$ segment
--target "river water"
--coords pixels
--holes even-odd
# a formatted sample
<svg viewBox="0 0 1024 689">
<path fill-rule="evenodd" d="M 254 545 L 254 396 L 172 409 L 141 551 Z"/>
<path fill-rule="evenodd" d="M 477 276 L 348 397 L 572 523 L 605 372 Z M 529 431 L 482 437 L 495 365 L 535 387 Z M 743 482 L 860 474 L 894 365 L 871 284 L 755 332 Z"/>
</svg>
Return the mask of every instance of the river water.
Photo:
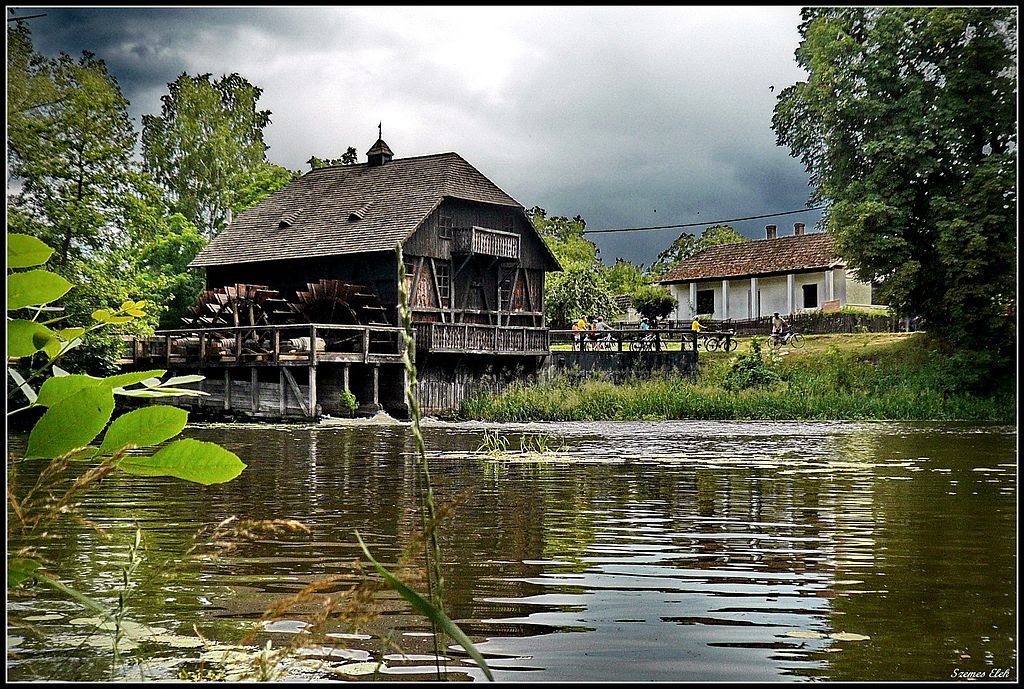
<svg viewBox="0 0 1024 689">
<path fill-rule="evenodd" d="M 423 427 L 437 504 L 458 503 L 440 528 L 447 612 L 475 642 L 498 681 L 620 681 L 948 680 L 979 676 L 1016 679 L 1016 431 L 1010 427 L 943 424 L 791 422 L 648 422 L 499 425 L 428 422 Z M 113 660 L 110 637 L 87 610 L 42 586 L 8 600 L 8 679 L 174 678 L 181 671 L 238 674 L 238 659 L 300 639 L 300 649 L 276 666 L 283 679 L 371 679 L 424 681 L 438 676 L 428 623 L 389 590 L 377 594 L 373 617 L 358 630 L 336 616 L 315 640 L 299 637 L 317 603 L 308 601 L 272 621 L 259 622 L 263 612 L 317 579 L 340 577 L 327 594 L 359 582 L 357 531 L 379 561 L 391 568 L 422 528 L 413 440 L 408 424 L 354 422 L 313 426 L 199 425 L 185 435 L 217 442 L 237 453 L 249 467 L 231 483 L 205 487 L 176 480 L 115 474 L 85 496 L 78 512 L 93 524 L 66 522 L 43 550 L 62 580 L 107 605 L 114 605 L 136 526 L 142 530 L 142 557 L 131 577 L 118 658 Z M 259 536 L 219 551 L 206 540 L 187 557 L 199 527 L 229 518 L 299 520 L 309 529 Z M 485 676 L 457 645 L 443 653 L 445 678 L 479 680 Z M 497 432 L 506 452 L 481 451 L 485 433 Z M 544 452 L 521 452 L 523 438 Z"/>
</svg>

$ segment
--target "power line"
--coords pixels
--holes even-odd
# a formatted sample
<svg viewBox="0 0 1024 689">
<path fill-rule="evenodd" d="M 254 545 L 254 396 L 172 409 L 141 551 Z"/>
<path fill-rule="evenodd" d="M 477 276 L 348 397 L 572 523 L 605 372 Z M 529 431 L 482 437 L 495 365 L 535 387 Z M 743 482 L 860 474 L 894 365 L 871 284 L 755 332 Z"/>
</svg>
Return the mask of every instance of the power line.
<svg viewBox="0 0 1024 689">
<path fill-rule="evenodd" d="M 696 223 L 680 224 L 661 226 L 626 228 L 620 228 L 593 230 L 584 230 L 584 234 L 605 233 L 635 231 L 642 231 L 703 226 L 708 226 L 726 223 L 788 215 L 826 209 L 827 205 L 809 208 L 737 218 L 708 221 L 704 221 Z"/>
</svg>

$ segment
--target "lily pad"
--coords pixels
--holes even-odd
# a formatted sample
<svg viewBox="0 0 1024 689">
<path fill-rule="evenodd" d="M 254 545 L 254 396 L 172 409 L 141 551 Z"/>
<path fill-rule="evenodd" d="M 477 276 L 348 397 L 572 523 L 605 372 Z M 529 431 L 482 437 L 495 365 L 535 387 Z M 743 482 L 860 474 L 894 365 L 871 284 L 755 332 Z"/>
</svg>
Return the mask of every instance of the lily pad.
<svg viewBox="0 0 1024 689">
<path fill-rule="evenodd" d="M 824 634 L 817 632 L 801 630 L 786 630 L 785 636 L 808 639 L 821 639 L 828 637 Z"/>
<path fill-rule="evenodd" d="M 200 638 L 175 635 L 168 635 L 160 634 L 152 636 L 149 640 L 158 643 L 166 644 L 173 648 L 199 648 L 205 645 Z"/>
<path fill-rule="evenodd" d="M 869 636 L 846 632 L 832 633 L 829 638 L 839 641 L 858 641 L 869 640 L 871 636 Z"/>
<path fill-rule="evenodd" d="M 43 614 L 41 615 L 37 615 L 29 616 L 22 619 L 25 621 L 33 622 L 54 621 L 63 619 L 64 615 L 54 614 Z"/>
<path fill-rule="evenodd" d="M 383 671 L 387 667 L 385 663 L 367 662 L 360 663 L 352 663 L 339 666 L 332 668 L 333 671 L 343 675 L 356 676 L 372 675 L 379 671 Z"/>
</svg>

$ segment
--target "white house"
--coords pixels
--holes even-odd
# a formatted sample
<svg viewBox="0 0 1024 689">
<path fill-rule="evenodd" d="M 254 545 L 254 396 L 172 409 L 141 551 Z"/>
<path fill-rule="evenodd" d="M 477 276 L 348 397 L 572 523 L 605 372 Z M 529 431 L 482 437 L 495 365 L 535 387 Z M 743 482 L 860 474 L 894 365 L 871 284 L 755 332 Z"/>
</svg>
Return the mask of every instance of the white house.
<svg viewBox="0 0 1024 689">
<path fill-rule="evenodd" d="M 678 302 L 673 319 L 688 320 L 699 314 L 716 320 L 761 318 L 777 312 L 785 315 L 814 310 L 836 310 L 846 305 L 871 305 L 872 286 L 857 279 L 834 252 L 832 237 L 825 233 L 806 234 L 804 223 L 795 223 L 793 235 L 778 237 L 776 225 L 766 226 L 766 239 L 707 248 L 673 267 L 660 282 L 667 287 Z"/>
</svg>

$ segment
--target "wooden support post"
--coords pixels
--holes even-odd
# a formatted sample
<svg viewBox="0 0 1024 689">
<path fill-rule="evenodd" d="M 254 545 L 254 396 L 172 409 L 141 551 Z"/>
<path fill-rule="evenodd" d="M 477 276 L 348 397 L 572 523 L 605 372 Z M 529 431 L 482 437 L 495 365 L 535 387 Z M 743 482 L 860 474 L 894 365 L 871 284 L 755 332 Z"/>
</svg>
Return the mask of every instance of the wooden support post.
<svg viewBox="0 0 1024 689">
<path fill-rule="evenodd" d="M 362 341 L 363 359 L 364 363 L 368 362 L 369 353 L 370 337 L 370 331 L 368 327 L 363 328 L 362 335 Z"/>
<path fill-rule="evenodd" d="M 142 348 L 143 344 L 141 340 L 136 337 L 133 341 L 133 364 L 137 364 L 139 359 L 142 355 Z"/>
<path fill-rule="evenodd" d="M 204 399 L 205 395 L 199 395 L 197 401 L 197 405 L 200 409 L 204 407 Z M 204 392 L 204 387 L 205 379 L 201 379 L 203 380 L 198 381 L 198 388 L 197 388 L 199 392 Z"/>
<path fill-rule="evenodd" d="M 279 367 L 279 411 L 282 418 L 285 416 L 286 408 L 286 394 L 284 369 Z"/>
<path fill-rule="evenodd" d="M 315 325 L 310 325 L 310 345 L 309 364 L 311 368 L 316 365 L 317 355 L 317 330 Z"/>
<path fill-rule="evenodd" d="M 316 417 L 317 394 L 316 385 L 317 367 L 312 365 L 308 367 L 309 378 L 308 391 L 308 411 L 307 416 Z"/>
<path fill-rule="evenodd" d="M 375 406 L 379 406 L 379 365 L 374 365 L 373 370 L 373 403 Z"/>
<path fill-rule="evenodd" d="M 276 363 L 280 360 L 280 329 L 274 329 L 273 334 L 273 356 L 272 360 Z"/>
<path fill-rule="evenodd" d="M 260 396 L 259 391 L 259 379 L 257 367 L 253 367 L 251 370 L 251 408 L 254 414 L 258 412 Z"/>
<path fill-rule="evenodd" d="M 225 366 L 224 373 L 224 395 L 223 402 L 225 410 L 231 410 L 231 382 L 229 373 L 230 369 Z"/>
<path fill-rule="evenodd" d="M 171 356 L 171 336 L 167 335 L 164 339 L 165 339 L 165 354 L 166 364 L 167 368 L 170 368 Z"/>
<path fill-rule="evenodd" d="M 350 390 L 349 385 L 349 372 L 350 365 L 346 363 L 343 366 L 343 388 L 346 392 Z"/>
<path fill-rule="evenodd" d="M 199 353 L 200 366 L 204 366 L 206 359 L 206 346 L 207 334 L 204 332 L 200 332 Z"/>
</svg>

